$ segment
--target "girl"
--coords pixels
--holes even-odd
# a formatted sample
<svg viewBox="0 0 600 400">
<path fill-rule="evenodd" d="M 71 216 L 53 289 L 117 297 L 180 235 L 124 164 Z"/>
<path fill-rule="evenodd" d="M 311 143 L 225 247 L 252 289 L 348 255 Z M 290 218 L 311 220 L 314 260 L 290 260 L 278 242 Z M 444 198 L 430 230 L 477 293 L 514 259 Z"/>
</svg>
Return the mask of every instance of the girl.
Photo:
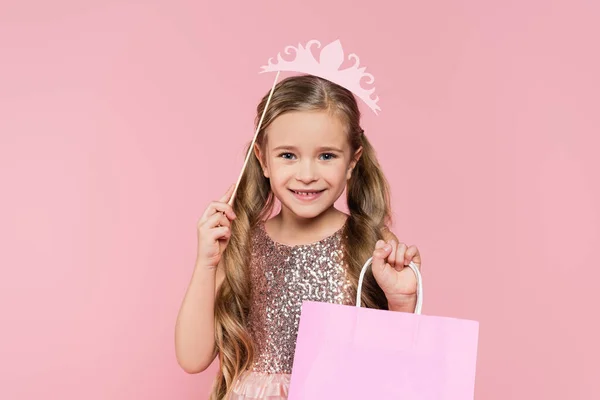
<svg viewBox="0 0 600 400">
<path fill-rule="evenodd" d="M 221 199 L 210 204 L 198 223 L 198 251 L 195 269 L 177 319 L 175 342 L 178 364 L 189 373 L 202 372 L 219 354 L 220 368 L 210 399 L 259 399 L 282 400 L 287 398 L 302 300 L 308 300 L 354 305 L 360 269 L 371 255 L 373 262 L 363 281 L 362 299 L 366 307 L 412 312 L 416 302 L 416 279 L 412 271 L 403 267 L 413 261 L 420 267 L 421 260 L 418 248 L 399 243 L 395 235 L 389 231 L 390 211 L 388 185 L 376 158 L 375 152 L 360 126 L 360 114 L 354 94 L 344 88 L 324 79 L 309 75 L 287 78 L 277 84 L 236 195 L 233 207 L 228 206 L 233 184 Z M 334 205 L 346 188 L 349 214 L 338 211 Z M 266 95 L 257 107 L 257 123 L 267 100 Z M 280 211 L 272 218 L 276 199 L 281 205 Z"/>
</svg>

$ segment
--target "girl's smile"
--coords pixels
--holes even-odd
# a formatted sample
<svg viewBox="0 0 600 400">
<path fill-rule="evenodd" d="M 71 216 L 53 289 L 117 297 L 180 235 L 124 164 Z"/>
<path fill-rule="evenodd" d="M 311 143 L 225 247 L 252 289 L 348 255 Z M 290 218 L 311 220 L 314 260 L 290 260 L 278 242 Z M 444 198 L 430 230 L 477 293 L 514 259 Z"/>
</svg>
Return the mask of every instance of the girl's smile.
<svg viewBox="0 0 600 400">
<path fill-rule="evenodd" d="M 310 191 L 304 190 L 306 191 L 297 191 L 290 189 L 290 190 L 294 195 L 297 200 L 304 202 L 309 202 L 318 199 L 325 190 L 321 190 L 317 191 L 314 190 Z"/>
</svg>

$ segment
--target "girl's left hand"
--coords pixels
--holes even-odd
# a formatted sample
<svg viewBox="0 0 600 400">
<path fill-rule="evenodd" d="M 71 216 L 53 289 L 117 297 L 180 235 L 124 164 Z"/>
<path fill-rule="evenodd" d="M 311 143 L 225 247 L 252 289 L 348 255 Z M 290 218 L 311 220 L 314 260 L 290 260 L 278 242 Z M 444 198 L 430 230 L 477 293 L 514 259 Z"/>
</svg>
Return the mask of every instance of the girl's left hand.
<svg viewBox="0 0 600 400">
<path fill-rule="evenodd" d="M 415 263 L 420 271 L 421 263 L 421 257 L 418 248 L 414 246 L 407 247 L 404 243 L 397 243 L 393 240 L 386 242 L 380 239 L 376 244 L 371 266 L 374 277 L 378 284 L 384 292 L 388 301 L 389 310 L 400 310 L 408 312 L 413 312 L 416 301 L 417 282 L 415 274 L 411 269 L 406 267 L 411 261 Z"/>
</svg>

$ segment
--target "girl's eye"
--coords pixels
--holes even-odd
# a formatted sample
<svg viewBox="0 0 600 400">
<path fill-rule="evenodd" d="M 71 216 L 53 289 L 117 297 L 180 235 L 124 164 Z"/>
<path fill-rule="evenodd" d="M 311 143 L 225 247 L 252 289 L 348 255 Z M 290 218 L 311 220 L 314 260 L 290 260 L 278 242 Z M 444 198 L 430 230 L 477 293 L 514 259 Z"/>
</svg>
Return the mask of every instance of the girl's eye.
<svg viewBox="0 0 600 400">
<path fill-rule="evenodd" d="M 325 153 L 320 156 L 325 160 L 330 160 L 338 157 L 335 154 L 331 153 Z M 279 157 L 286 159 L 291 159 L 295 157 L 293 153 L 282 153 L 278 155 L 280 156 Z"/>
<path fill-rule="evenodd" d="M 336 158 L 336 155 L 332 153 L 324 153 L 323 156 L 327 158 L 324 159 L 329 160 Z"/>
</svg>

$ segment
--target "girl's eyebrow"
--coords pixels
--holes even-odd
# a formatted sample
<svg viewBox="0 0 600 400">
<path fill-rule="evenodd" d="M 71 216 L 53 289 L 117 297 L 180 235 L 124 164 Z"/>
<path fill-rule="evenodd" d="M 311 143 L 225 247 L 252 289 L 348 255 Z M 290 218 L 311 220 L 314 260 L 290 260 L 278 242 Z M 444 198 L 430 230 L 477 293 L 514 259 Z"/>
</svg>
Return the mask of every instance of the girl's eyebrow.
<svg viewBox="0 0 600 400">
<path fill-rule="evenodd" d="M 317 149 L 319 151 L 331 151 L 343 153 L 343 150 L 337 147 L 331 146 L 322 146 Z M 298 151 L 297 147 L 293 146 L 286 145 L 282 145 L 274 148 L 273 151 L 282 150 L 291 150 Z"/>
</svg>

